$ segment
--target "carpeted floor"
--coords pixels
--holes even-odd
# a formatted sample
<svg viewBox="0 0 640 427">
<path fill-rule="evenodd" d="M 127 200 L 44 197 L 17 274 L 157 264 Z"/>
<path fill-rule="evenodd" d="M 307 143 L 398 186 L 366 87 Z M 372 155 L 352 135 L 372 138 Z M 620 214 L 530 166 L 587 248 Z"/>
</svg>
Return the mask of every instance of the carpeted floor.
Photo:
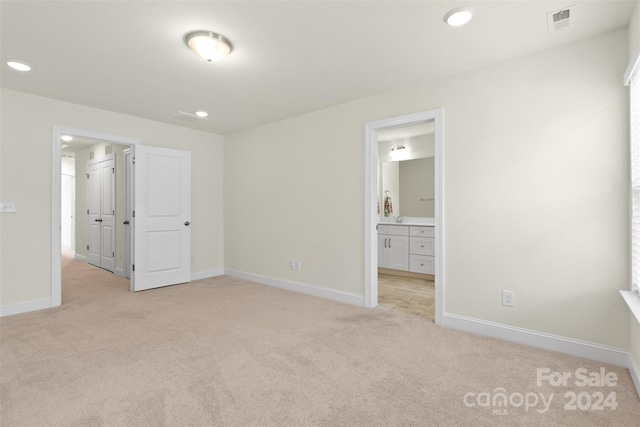
<svg viewBox="0 0 640 427">
<path fill-rule="evenodd" d="M 585 360 L 438 327 L 431 320 L 386 309 L 363 309 L 224 276 L 140 293 L 130 293 L 128 281 L 78 262 L 71 262 L 64 268 L 62 308 L 1 318 L 1 398 L 0 421 L 3 426 L 349 426 L 466 426 L 521 425 L 638 426 L 640 418 L 640 403 L 627 370 Z M 610 376 L 617 376 L 616 385 L 576 385 L 576 369 L 597 375 L 603 370 Z M 547 380 L 538 385 L 536 371 L 547 367 L 550 373 L 572 373 L 567 386 L 551 386 Z"/>
</svg>

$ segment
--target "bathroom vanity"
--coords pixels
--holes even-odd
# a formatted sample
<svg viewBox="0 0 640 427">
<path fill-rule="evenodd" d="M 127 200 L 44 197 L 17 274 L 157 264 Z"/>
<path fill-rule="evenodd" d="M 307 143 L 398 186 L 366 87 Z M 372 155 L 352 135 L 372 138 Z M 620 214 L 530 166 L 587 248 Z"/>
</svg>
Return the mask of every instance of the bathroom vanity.
<svg viewBox="0 0 640 427">
<path fill-rule="evenodd" d="M 378 267 L 409 272 L 435 275 L 435 226 L 418 223 L 379 223 L 378 228 Z"/>
</svg>

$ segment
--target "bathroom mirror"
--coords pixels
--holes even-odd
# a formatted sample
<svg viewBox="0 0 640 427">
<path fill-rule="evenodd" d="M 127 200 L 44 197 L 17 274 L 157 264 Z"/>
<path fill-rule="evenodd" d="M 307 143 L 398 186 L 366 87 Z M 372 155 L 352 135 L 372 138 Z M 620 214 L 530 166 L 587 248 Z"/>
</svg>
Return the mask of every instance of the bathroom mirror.
<svg viewBox="0 0 640 427">
<path fill-rule="evenodd" d="M 435 148 L 433 123 L 416 125 L 386 130 L 378 133 L 379 164 L 378 169 L 378 187 L 379 215 L 382 219 L 400 216 L 415 218 L 433 218 L 435 214 L 435 166 L 434 162 Z"/>
</svg>

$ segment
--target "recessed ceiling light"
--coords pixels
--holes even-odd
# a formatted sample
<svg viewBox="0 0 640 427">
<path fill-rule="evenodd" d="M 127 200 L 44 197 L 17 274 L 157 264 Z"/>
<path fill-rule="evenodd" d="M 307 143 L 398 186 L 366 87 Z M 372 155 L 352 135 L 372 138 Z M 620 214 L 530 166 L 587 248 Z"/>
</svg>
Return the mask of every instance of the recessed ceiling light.
<svg viewBox="0 0 640 427">
<path fill-rule="evenodd" d="M 450 11 L 445 15 L 444 20 L 448 25 L 458 27 L 456 26 L 461 26 L 469 22 L 472 18 L 474 14 L 474 9 L 469 7 L 462 7 Z"/>
<path fill-rule="evenodd" d="M 194 31 L 185 35 L 185 42 L 194 53 L 200 58 L 209 62 L 219 61 L 225 58 L 232 50 L 232 45 L 224 36 L 210 31 L 204 31 Z"/>
<path fill-rule="evenodd" d="M 208 113 L 205 111 L 196 111 L 195 113 L 198 117 L 203 118 L 204 118 L 208 117 Z"/>
<path fill-rule="evenodd" d="M 73 137 L 69 135 L 62 135 L 61 138 L 63 141 L 68 142 L 74 139 L 73 138 Z"/>
<path fill-rule="evenodd" d="M 23 62 L 17 61 L 8 61 L 7 64 L 10 67 L 16 70 L 25 72 L 29 71 L 33 68 L 31 66 Z"/>
</svg>

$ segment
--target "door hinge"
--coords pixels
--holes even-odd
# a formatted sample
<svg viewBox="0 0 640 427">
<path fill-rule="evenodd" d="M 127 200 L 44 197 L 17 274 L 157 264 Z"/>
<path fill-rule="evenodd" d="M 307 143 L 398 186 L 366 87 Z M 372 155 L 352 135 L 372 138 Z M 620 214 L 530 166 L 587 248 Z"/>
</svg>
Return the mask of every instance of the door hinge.
<svg viewBox="0 0 640 427">
<path fill-rule="evenodd" d="M 90 245 L 87 245 L 87 249 L 88 251 L 90 247 L 88 246 Z"/>
<path fill-rule="evenodd" d="M 115 168 L 112 168 L 112 174 L 115 174 Z"/>
<path fill-rule="evenodd" d="M 112 252 L 112 257 L 115 258 L 115 252 Z"/>
<path fill-rule="evenodd" d="M 91 213 L 90 212 L 88 208 L 87 210 L 87 214 Z"/>
<path fill-rule="evenodd" d="M 132 271 L 135 271 L 135 264 L 132 264 Z"/>
<path fill-rule="evenodd" d="M 112 210 L 112 215 L 115 215 L 115 210 Z"/>
<path fill-rule="evenodd" d="M 86 177 L 88 180 L 90 176 L 87 172 Z"/>
<path fill-rule="evenodd" d="M 135 157 L 132 157 L 131 162 L 132 160 L 132 164 L 135 164 Z"/>
<path fill-rule="evenodd" d="M 135 218 L 135 211 L 136 210 L 132 211 L 132 217 Z"/>
</svg>

